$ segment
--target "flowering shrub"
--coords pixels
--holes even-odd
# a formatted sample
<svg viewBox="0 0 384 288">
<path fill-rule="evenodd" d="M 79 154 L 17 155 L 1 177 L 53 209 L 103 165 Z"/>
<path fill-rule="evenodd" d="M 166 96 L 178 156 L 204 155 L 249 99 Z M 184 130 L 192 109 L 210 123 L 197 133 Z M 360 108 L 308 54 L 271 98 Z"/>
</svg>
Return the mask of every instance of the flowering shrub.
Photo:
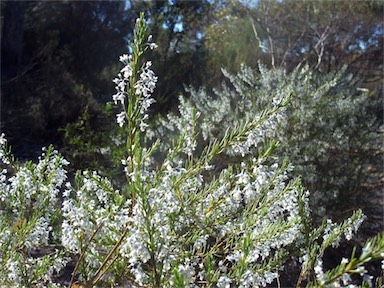
<svg viewBox="0 0 384 288">
<path fill-rule="evenodd" d="M 149 106 L 155 101 L 151 98 L 157 79 L 148 62 L 142 64 L 142 53 L 157 46 L 146 35 L 146 25 L 142 14 L 137 21 L 129 56 L 124 54 L 120 59 L 124 66 L 115 81 L 117 92 L 113 97 L 114 103 L 123 109 L 116 115 L 118 125 L 126 130 L 125 157 L 122 162 L 127 182 L 117 190 L 110 181 L 94 171 L 78 172 L 75 181 L 68 181 L 64 167 L 68 164 L 53 148 L 47 149 L 38 163 L 16 164 L 7 148 L 4 134 L 0 138 L 2 167 L 6 168 L 0 176 L 0 285 L 24 287 L 39 286 L 61 286 L 54 281 L 56 273 L 71 259 L 76 262 L 69 286 L 77 281 L 88 287 L 114 285 L 127 280 L 138 286 L 155 287 L 263 287 L 276 281 L 285 262 L 293 256 L 301 260 L 302 268 L 298 282 L 317 287 L 349 282 L 348 274 L 365 272 L 361 266 L 371 259 L 381 259 L 384 251 L 384 238 L 382 234 L 367 242 L 361 256 L 345 260 L 335 270 L 322 272 L 322 256 L 327 247 L 337 245 L 342 237 L 350 239 L 365 217 L 358 210 L 340 225 L 326 219 L 318 228 L 312 227 L 308 199 L 309 193 L 302 188 L 300 180 L 289 176 L 293 168 L 287 160 L 279 162 L 273 155 L 277 143 L 269 141 L 275 127 L 284 120 L 290 90 L 276 95 L 263 111 L 228 129 L 223 135 L 203 147 L 199 146 L 198 129 L 199 111 L 182 100 L 182 117 L 169 116 L 180 132 L 168 146 L 164 158 L 156 154 L 167 146 L 160 144 L 163 139 L 157 139 L 149 146 L 145 146 Z M 229 164 L 215 162 L 218 156 L 226 153 L 239 160 Z"/>
<path fill-rule="evenodd" d="M 236 76 L 222 70 L 229 83 L 222 85 L 221 89 L 214 89 L 212 96 L 203 88 L 196 90 L 192 88 L 187 89 L 188 97 L 180 97 L 179 115 L 170 114 L 163 118 L 148 132 L 148 136 L 156 138 L 166 134 L 169 140 L 162 143 L 163 151 L 167 151 L 172 142 L 172 138 L 185 131 L 190 138 L 191 115 L 185 111 L 194 111 L 199 115 L 194 133 L 200 136 L 199 143 L 205 144 L 224 135 L 227 130 L 248 120 L 259 117 L 265 109 L 279 103 L 280 99 L 290 94 L 291 98 L 287 106 L 252 133 L 253 139 L 272 139 L 279 142 L 277 154 L 283 158 L 288 156 L 294 167 L 294 175 L 304 175 L 303 180 L 305 187 L 311 191 L 311 204 L 318 208 L 314 211 L 320 218 L 337 210 L 347 203 L 354 207 L 359 190 L 363 190 L 362 184 L 373 174 L 367 168 L 367 163 L 373 163 L 372 143 L 377 139 L 374 108 L 377 104 L 366 89 L 359 88 L 359 82 L 353 79 L 351 75 L 347 75 L 344 70 L 333 74 L 319 74 L 310 70 L 308 66 L 298 67 L 290 73 L 280 69 L 268 69 L 260 63 L 258 71 L 243 65 Z M 239 152 L 243 155 L 248 154 L 257 155 L 258 151 L 247 146 L 238 146 L 226 152 Z"/>
<path fill-rule="evenodd" d="M 0 286 L 15 287 L 13 286 L 27 287 L 40 286 L 38 287 L 54 286 L 51 277 L 65 266 L 69 260 L 57 246 L 60 242 L 61 233 L 59 227 L 60 216 L 59 191 L 66 178 L 66 173 L 64 166 L 69 163 L 64 159 L 52 148 L 44 149 L 38 164 L 27 162 L 22 165 L 16 165 L 6 146 L 6 141 L 3 134 L 0 137 L 1 150 L 0 157 L 3 169 L 6 164 L 8 169 L 1 170 L 0 178 L 1 184 L 0 195 Z"/>
</svg>

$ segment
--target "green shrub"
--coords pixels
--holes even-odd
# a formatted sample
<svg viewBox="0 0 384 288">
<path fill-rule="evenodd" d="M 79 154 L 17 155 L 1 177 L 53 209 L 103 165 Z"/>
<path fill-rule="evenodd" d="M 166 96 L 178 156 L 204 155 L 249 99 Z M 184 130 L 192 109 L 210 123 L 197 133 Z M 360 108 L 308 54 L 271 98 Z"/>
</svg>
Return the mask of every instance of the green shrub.
<svg viewBox="0 0 384 288">
<path fill-rule="evenodd" d="M 378 140 L 378 123 L 375 112 L 379 104 L 366 89 L 360 88 L 360 84 L 343 70 L 337 73 L 321 74 L 300 66 L 290 73 L 286 73 L 283 69 L 268 69 L 260 63 L 258 71 L 244 65 L 236 76 L 222 70 L 229 83 L 223 83 L 221 89 L 214 89 L 212 94 L 203 88 L 196 90 L 192 88 L 187 89 L 188 95 L 180 97 L 179 114 L 170 114 L 160 119 L 148 133 L 149 138 L 162 138 L 162 150 L 166 153 L 175 137 L 190 126 L 190 111 L 194 110 L 197 116 L 195 131 L 187 130 L 187 138 L 193 133 L 197 135 L 199 145 L 205 145 L 215 139 L 223 137 L 228 129 L 259 117 L 263 111 L 279 102 L 284 95 L 291 95 L 289 103 L 280 113 L 271 118 L 249 137 L 258 138 L 257 144 L 252 147 L 243 147 L 239 146 L 227 151 L 229 156 L 234 152 L 239 152 L 244 156 L 253 157 L 258 155 L 258 149 L 267 139 L 279 142 L 276 153 L 282 161 L 286 156 L 294 166 L 293 176 L 303 175 L 302 181 L 307 190 L 311 191 L 311 206 L 316 207 L 314 214 L 320 219 L 324 216 L 342 218 L 354 207 L 365 207 L 369 211 L 369 206 L 362 200 L 367 198 L 364 194 L 371 193 L 365 186 L 373 175 L 369 167 L 375 160 L 377 150 L 373 143 Z M 373 199 L 380 196 L 371 194 Z"/>
</svg>

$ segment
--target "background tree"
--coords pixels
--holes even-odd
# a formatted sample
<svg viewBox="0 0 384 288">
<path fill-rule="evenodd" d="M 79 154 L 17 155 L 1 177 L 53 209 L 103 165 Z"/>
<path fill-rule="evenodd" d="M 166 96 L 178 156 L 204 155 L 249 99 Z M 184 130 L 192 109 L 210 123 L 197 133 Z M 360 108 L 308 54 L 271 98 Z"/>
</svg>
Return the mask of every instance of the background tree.
<svg viewBox="0 0 384 288">
<path fill-rule="evenodd" d="M 255 36 L 260 44 L 271 57 L 271 66 L 283 66 L 290 69 L 300 63 L 307 63 L 316 69 L 325 72 L 341 69 L 344 65 L 348 65 L 351 72 L 358 76 L 362 75 L 370 81 L 380 81 L 383 59 L 382 49 L 383 41 L 383 28 L 382 15 L 383 3 L 376 1 L 365 1 L 361 2 L 347 1 L 327 1 L 323 0 L 315 1 L 270 1 L 260 0 L 256 7 L 245 7 L 255 28 Z"/>
<path fill-rule="evenodd" d="M 5 5 L 3 1 L 1 4 L 1 9 L 3 10 L 1 46 L 1 81 L 8 81 L 17 76 L 21 67 L 23 40 L 24 18 L 25 10 L 28 4 L 24 1 L 16 1 Z"/>
<path fill-rule="evenodd" d="M 88 105 L 90 111 L 99 111 L 96 100 L 106 99 L 113 92 L 112 73 L 116 71 L 115 59 L 126 50 L 126 38 L 131 25 L 130 15 L 125 9 L 124 2 L 110 1 L 76 2 L 72 1 L 52 2 L 40 1 L 21 3 L 7 1 L 1 4 L 4 9 L 2 37 L 3 41 L 2 67 L 1 102 L 1 130 L 6 132 L 18 156 L 25 157 L 38 152 L 38 147 L 53 143 L 59 144 L 61 139 L 58 128 L 76 119 Z M 17 12 L 20 19 L 24 18 L 24 27 L 22 21 L 15 27 L 11 11 Z M 10 34 L 17 35 L 10 45 L 8 40 Z M 19 48 L 14 50 L 16 43 Z M 9 55 L 13 50 L 15 55 Z"/>
<path fill-rule="evenodd" d="M 239 9 L 235 1 L 215 1 L 214 10 L 212 14 L 212 20 L 205 30 L 205 45 L 209 56 L 207 61 L 208 63 L 207 67 L 209 75 L 209 82 L 204 83 L 209 87 L 212 82 L 213 85 L 218 84 L 218 80 L 222 79 L 221 67 L 233 73 L 237 72 L 243 62 L 251 66 L 256 66 L 258 62 L 263 56 L 258 46 L 252 30 L 251 23 L 244 13 L 244 9 Z"/>
</svg>

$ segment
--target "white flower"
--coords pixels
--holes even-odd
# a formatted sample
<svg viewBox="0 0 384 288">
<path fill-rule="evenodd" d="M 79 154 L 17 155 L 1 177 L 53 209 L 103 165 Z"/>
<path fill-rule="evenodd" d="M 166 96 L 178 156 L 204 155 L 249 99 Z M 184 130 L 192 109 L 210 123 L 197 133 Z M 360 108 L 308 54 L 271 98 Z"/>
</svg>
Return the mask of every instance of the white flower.
<svg viewBox="0 0 384 288">
<path fill-rule="evenodd" d="M 344 287 L 345 287 L 351 282 L 351 278 L 349 274 L 346 273 L 344 274 L 340 277 L 340 281 L 341 281 Z M 348 287 L 350 287 L 349 285 Z"/>
<path fill-rule="evenodd" d="M 155 49 L 159 46 L 155 43 L 149 43 L 149 46 L 151 50 Z"/>
<path fill-rule="evenodd" d="M 231 254 L 226 257 L 227 260 L 231 262 L 235 262 L 240 260 L 244 255 L 245 254 L 241 251 L 237 250 L 235 251 Z"/>
<path fill-rule="evenodd" d="M 194 279 L 193 278 L 195 274 L 195 268 L 189 263 L 189 259 L 185 259 L 185 264 L 180 264 L 178 267 L 178 269 L 179 273 L 183 274 L 184 278 L 184 284 L 192 284 Z"/>
<path fill-rule="evenodd" d="M 316 265 L 315 263 L 314 271 L 316 275 L 316 277 L 320 282 L 322 284 L 324 283 L 325 275 L 323 271 L 323 263 L 321 259 L 317 259 L 319 260 L 316 260 Z"/>
<path fill-rule="evenodd" d="M 151 61 L 147 61 L 145 65 L 145 67 L 140 74 L 140 78 L 135 85 L 136 93 L 138 95 L 143 95 L 145 99 L 146 98 L 150 96 L 153 92 L 155 88 L 156 84 L 158 78 L 156 77 L 154 72 L 150 69 L 148 68 L 152 65 Z"/>
<path fill-rule="evenodd" d="M 121 55 L 119 59 L 120 61 L 121 62 L 127 65 L 128 63 L 132 61 L 132 55 L 124 54 L 122 55 Z"/>
<path fill-rule="evenodd" d="M 213 170 L 215 167 L 215 165 L 207 165 L 203 168 L 208 171 L 210 170 Z"/>
<path fill-rule="evenodd" d="M 152 104 L 156 102 L 156 100 L 152 98 L 147 98 L 143 99 L 142 106 L 143 108 L 142 112 L 147 110 Z"/>
<path fill-rule="evenodd" d="M 124 79 L 127 79 L 131 77 L 133 73 L 132 67 L 130 65 L 126 65 L 121 71 L 121 72 L 123 75 Z"/>
<path fill-rule="evenodd" d="M 118 104 L 118 101 L 120 101 L 122 105 L 124 105 L 124 101 L 126 96 L 125 96 L 123 92 L 119 92 L 117 93 L 112 96 L 113 100 L 116 105 Z"/>
<path fill-rule="evenodd" d="M 124 111 L 118 114 L 116 114 L 117 118 L 117 122 L 121 128 L 124 124 L 126 119 L 126 113 Z"/>
<path fill-rule="evenodd" d="M 232 283 L 232 280 L 226 276 L 220 276 L 220 277 L 217 282 L 217 287 L 220 288 L 230 288 L 230 284 Z"/>
<path fill-rule="evenodd" d="M 194 244 L 194 250 L 198 251 L 203 248 L 206 244 L 206 242 L 209 236 L 207 235 L 203 235 L 203 236 L 196 240 Z"/>
<path fill-rule="evenodd" d="M 3 133 L 1 133 L 0 138 L 0 146 L 6 144 L 7 140 L 6 141 L 5 134 Z"/>
<path fill-rule="evenodd" d="M 341 264 L 346 264 L 350 261 L 348 259 L 343 257 L 341 261 Z"/>
<path fill-rule="evenodd" d="M 10 258 L 6 263 L 6 265 L 5 265 L 8 270 L 8 279 L 16 283 L 20 283 L 20 276 L 21 272 L 15 259 Z"/>
<path fill-rule="evenodd" d="M 237 175 L 236 174 L 237 179 L 238 177 L 237 184 L 245 184 L 249 183 L 249 179 L 250 179 L 249 175 L 243 170 Z"/>
<path fill-rule="evenodd" d="M 49 225 L 48 221 L 43 217 L 40 217 L 36 222 L 32 231 L 28 236 L 25 243 L 28 248 L 32 248 L 38 246 L 42 244 L 47 244 L 49 239 L 49 234 L 52 229 Z"/>
<path fill-rule="evenodd" d="M 132 269 L 131 270 L 131 271 L 134 275 L 135 276 L 135 280 L 139 285 L 143 285 L 147 281 L 148 277 L 145 273 L 141 266 L 139 264 L 138 266 Z"/>
<path fill-rule="evenodd" d="M 10 162 L 6 154 L 7 154 L 6 147 L 7 139 L 6 141 L 5 135 L 3 132 L 0 136 L 0 161 L 1 161 L 5 164 L 10 164 Z"/>
</svg>

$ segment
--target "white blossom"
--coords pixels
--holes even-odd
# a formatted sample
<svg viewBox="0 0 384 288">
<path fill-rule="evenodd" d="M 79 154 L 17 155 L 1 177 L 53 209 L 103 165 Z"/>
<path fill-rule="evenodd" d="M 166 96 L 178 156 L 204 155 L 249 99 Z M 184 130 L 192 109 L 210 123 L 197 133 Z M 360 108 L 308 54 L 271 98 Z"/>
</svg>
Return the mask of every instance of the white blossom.
<svg viewBox="0 0 384 288">
<path fill-rule="evenodd" d="M 6 145 L 7 141 L 4 133 L 1 133 L 0 136 L 0 161 L 1 161 L 5 164 L 10 164 L 10 160 L 7 155 Z"/>
<path fill-rule="evenodd" d="M 220 276 L 220 278 L 218 280 L 216 284 L 218 288 L 230 288 L 231 286 L 232 280 L 226 276 Z"/>
<path fill-rule="evenodd" d="M 120 127 L 122 127 L 124 124 L 126 120 L 126 114 L 123 110 L 123 112 L 121 112 L 117 114 L 116 113 L 117 118 L 117 122 Z"/>
</svg>

